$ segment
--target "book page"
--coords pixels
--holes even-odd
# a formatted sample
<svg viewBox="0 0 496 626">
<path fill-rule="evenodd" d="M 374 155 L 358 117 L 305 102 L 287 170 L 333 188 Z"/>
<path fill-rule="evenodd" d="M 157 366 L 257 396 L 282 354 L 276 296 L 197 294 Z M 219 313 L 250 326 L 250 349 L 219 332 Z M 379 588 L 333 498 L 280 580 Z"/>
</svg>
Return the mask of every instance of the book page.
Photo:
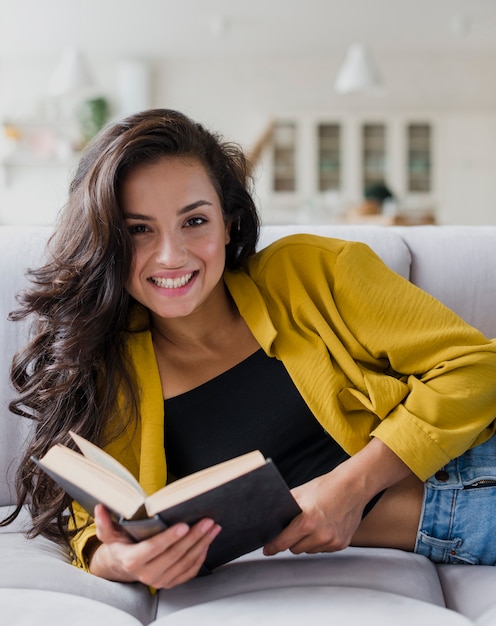
<svg viewBox="0 0 496 626">
<path fill-rule="evenodd" d="M 126 482 L 131 485 L 145 498 L 147 494 L 132 474 L 120 463 L 114 458 L 102 449 L 84 438 L 71 431 L 70 432 L 71 436 L 85 457 L 116 475 Z"/>
<path fill-rule="evenodd" d="M 143 504 L 144 499 L 140 492 L 135 489 L 133 485 L 117 476 L 114 472 L 89 459 L 78 452 L 60 444 L 55 444 L 40 460 L 32 459 L 46 472 L 74 499 L 80 503 L 91 515 L 95 505 L 100 502 L 111 510 L 128 519 L 132 518 Z"/>
<path fill-rule="evenodd" d="M 145 504 L 148 514 L 153 515 L 167 508 L 234 479 L 264 465 L 266 461 L 262 453 L 257 450 L 204 469 L 176 481 L 164 487 L 147 498 Z"/>
</svg>

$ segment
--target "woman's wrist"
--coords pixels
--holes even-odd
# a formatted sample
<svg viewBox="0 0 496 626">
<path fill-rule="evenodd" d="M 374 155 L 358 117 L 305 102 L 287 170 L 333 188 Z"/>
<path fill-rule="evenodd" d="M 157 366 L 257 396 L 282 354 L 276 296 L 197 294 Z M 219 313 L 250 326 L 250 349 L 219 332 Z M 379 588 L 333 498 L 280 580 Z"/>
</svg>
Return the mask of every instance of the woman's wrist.
<svg viewBox="0 0 496 626">
<path fill-rule="evenodd" d="M 91 573 L 99 577 L 116 582 L 134 582 L 135 580 L 132 576 L 125 572 L 121 569 L 116 567 L 116 563 L 114 559 L 111 558 L 107 544 L 102 543 L 97 540 L 96 545 L 92 546 L 92 551 L 89 557 L 88 564 Z"/>
<path fill-rule="evenodd" d="M 342 471 L 344 480 L 348 489 L 359 497 L 366 503 L 377 494 L 407 477 L 413 474 L 405 463 L 385 444 L 380 440 L 375 438 L 370 441 L 368 445 L 334 470 L 335 474 Z"/>
</svg>

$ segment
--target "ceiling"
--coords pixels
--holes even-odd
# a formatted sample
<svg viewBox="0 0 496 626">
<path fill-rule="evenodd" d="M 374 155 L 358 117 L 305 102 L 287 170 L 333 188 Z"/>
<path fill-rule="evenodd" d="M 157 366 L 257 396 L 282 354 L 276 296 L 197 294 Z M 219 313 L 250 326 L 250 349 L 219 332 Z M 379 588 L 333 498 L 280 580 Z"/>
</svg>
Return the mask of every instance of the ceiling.
<svg viewBox="0 0 496 626">
<path fill-rule="evenodd" d="M 153 58 L 201 57 L 210 58 L 229 55 L 233 57 L 288 56 L 316 56 L 340 53 L 351 43 L 358 41 L 380 50 L 428 50 L 448 49 L 496 54 L 496 0 L 0 0 L 0 62 L 15 58 L 54 57 L 67 45 L 75 45 L 91 55 L 108 58 L 130 56 Z"/>
</svg>

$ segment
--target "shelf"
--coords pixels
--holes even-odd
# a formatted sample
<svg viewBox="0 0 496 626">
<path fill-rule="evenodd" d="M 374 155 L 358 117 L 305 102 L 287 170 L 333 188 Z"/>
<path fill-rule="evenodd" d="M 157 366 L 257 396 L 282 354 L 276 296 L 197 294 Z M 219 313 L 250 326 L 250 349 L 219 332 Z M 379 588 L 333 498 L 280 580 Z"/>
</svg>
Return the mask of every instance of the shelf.
<svg viewBox="0 0 496 626">
<path fill-rule="evenodd" d="M 74 161 L 74 157 L 61 159 L 57 158 L 46 158 L 29 155 L 9 155 L 0 160 L 0 165 L 4 167 L 66 167 L 71 165 Z"/>
<path fill-rule="evenodd" d="M 21 120 L 7 119 L 1 122 L 3 134 L 1 140 L 0 149 L 3 155 L 0 159 L 0 175 L 5 186 L 10 183 L 15 171 L 26 169 L 30 171 L 53 169 L 71 169 L 78 157 L 78 153 L 74 151 L 75 139 L 74 125 L 64 120 L 56 121 L 41 119 L 27 119 Z"/>
<path fill-rule="evenodd" d="M 75 153 L 72 156 L 64 158 L 44 158 L 31 155 L 20 154 L 8 155 L 0 160 L 0 184 L 6 187 L 10 185 L 16 172 L 32 172 L 41 171 L 45 172 L 48 170 L 70 172 L 77 162 L 79 155 Z"/>
</svg>

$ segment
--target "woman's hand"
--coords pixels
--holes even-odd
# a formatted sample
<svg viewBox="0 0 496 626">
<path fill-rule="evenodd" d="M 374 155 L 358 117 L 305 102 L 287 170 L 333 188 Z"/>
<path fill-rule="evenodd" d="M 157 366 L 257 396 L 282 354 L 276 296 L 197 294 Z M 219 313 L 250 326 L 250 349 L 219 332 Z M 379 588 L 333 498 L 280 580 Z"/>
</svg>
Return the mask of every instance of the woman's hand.
<svg viewBox="0 0 496 626">
<path fill-rule="evenodd" d="M 334 471 L 312 480 L 305 484 L 291 491 L 303 511 L 274 541 L 265 546 L 264 553 L 268 555 L 272 555 L 289 548 L 293 554 L 338 551 L 348 546 L 361 520 L 363 509 L 369 500 L 356 493 L 352 493 L 347 485 L 346 476 L 342 477 Z M 343 474 L 342 467 L 339 473 Z"/>
<path fill-rule="evenodd" d="M 364 508 L 371 498 L 382 490 L 395 484 L 411 474 L 409 469 L 387 446 L 377 439 L 373 439 L 365 448 L 330 472 L 292 490 L 293 494 L 303 512 L 293 520 L 284 531 L 264 548 L 265 555 L 273 555 L 288 549 L 295 554 L 337 551 L 349 546 L 361 522 Z"/>
<path fill-rule="evenodd" d="M 109 514 L 101 504 L 95 508 L 95 521 L 97 528 L 97 538 L 100 544 L 90 556 L 90 571 L 96 575 L 109 580 L 124 582 L 138 581 L 155 588 L 171 588 L 195 577 L 205 560 L 209 546 L 222 529 L 211 520 L 206 518 L 191 527 L 185 524 L 177 524 L 150 538 L 136 544 L 113 523 Z"/>
</svg>

